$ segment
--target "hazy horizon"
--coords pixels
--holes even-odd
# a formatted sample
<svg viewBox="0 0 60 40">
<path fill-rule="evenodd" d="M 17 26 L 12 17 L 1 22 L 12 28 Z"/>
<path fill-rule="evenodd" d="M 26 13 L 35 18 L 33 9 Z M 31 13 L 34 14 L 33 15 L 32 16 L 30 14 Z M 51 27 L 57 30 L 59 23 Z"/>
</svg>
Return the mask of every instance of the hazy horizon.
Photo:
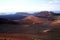
<svg viewBox="0 0 60 40">
<path fill-rule="evenodd" d="M 32 13 L 32 12 L 45 11 L 60 11 L 60 0 L 0 0 L 0 12 L 28 12 Z"/>
</svg>

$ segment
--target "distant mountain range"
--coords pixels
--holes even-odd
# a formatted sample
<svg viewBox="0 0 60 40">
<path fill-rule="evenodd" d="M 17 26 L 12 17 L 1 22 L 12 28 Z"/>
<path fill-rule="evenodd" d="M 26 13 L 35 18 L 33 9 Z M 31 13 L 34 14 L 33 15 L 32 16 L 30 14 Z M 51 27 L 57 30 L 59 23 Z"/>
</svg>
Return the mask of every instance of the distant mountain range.
<svg viewBox="0 0 60 40">
<path fill-rule="evenodd" d="M 42 11 L 40 12 L 36 12 L 32 14 L 30 14 L 26 12 L 17 12 L 14 14 L 15 13 L 11 14 L 9 12 L 9 15 L 0 15 L 0 18 L 4 18 L 13 20 L 25 18 L 25 17 L 33 15 L 34 16 L 46 18 L 52 17 L 54 15 L 59 13 L 57 13 L 46 11 Z"/>
<path fill-rule="evenodd" d="M 0 15 L 0 18 L 11 19 L 12 20 L 21 19 L 25 17 L 26 16 L 21 15 L 17 15 L 16 14 L 12 15 Z"/>
</svg>

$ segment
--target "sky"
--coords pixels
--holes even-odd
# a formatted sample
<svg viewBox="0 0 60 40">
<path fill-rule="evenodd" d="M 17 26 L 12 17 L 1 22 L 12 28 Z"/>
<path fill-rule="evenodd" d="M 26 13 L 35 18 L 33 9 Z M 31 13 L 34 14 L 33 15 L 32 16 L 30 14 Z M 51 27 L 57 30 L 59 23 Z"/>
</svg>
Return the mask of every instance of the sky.
<svg viewBox="0 0 60 40">
<path fill-rule="evenodd" d="M 0 12 L 27 12 L 40 11 L 60 11 L 60 0 L 0 0 Z"/>
</svg>

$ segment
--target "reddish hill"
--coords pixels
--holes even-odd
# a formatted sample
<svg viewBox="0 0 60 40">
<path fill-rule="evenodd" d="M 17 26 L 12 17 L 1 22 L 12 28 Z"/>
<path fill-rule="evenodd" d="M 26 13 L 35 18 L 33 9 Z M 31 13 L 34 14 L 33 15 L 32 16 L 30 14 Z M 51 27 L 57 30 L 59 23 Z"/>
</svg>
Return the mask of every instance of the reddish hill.
<svg viewBox="0 0 60 40">
<path fill-rule="evenodd" d="M 40 18 L 33 16 L 27 16 L 26 18 L 22 19 L 22 20 L 26 22 L 35 24 L 36 23 L 42 23 L 48 20 L 44 18 Z"/>
<path fill-rule="evenodd" d="M 59 27 L 60 27 L 60 20 L 55 20 L 51 22 L 50 25 L 50 26 Z"/>
</svg>

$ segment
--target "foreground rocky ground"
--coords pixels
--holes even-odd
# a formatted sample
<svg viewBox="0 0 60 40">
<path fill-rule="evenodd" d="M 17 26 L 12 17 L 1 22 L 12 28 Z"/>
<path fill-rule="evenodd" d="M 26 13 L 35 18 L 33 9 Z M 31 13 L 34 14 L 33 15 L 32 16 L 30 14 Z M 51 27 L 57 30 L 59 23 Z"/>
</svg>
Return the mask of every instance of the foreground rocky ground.
<svg viewBox="0 0 60 40">
<path fill-rule="evenodd" d="M 44 18 L 39 18 L 34 16 L 29 16 L 21 20 L 14 20 L 14 21 L 11 21 L 10 20 L 8 22 L 6 22 L 6 24 L 0 24 L 0 40 L 60 40 L 60 19 L 58 18 L 58 19 L 49 20 Z M 19 22 L 18 24 L 16 24 L 17 22 Z M 5 22 L 5 21 L 4 21 Z M 16 22 L 15 22 L 16 21 Z M 12 22 L 13 22 L 13 23 Z M 9 23 L 9 24 L 8 24 Z M 11 24 L 12 23 L 12 24 Z M 15 24 L 14 24 L 15 23 Z"/>
</svg>

